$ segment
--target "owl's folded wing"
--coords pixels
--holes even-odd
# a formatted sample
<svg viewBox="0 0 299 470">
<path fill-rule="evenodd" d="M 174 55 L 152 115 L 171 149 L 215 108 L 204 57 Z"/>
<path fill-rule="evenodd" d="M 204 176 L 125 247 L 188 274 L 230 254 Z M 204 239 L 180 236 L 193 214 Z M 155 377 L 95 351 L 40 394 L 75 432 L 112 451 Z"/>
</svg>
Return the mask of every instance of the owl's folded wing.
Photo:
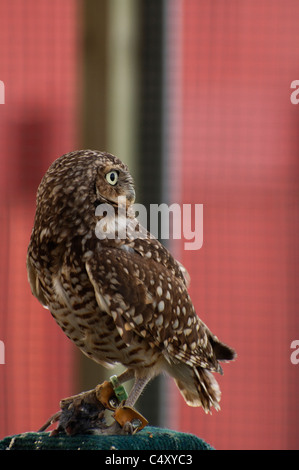
<svg viewBox="0 0 299 470">
<path fill-rule="evenodd" d="M 212 334 L 196 314 L 181 275 L 176 276 L 172 270 L 168 269 L 156 260 L 140 254 L 131 250 L 107 247 L 101 250 L 86 262 L 86 269 L 95 291 L 95 295 L 100 308 L 112 316 L 119 333 L 127 345 L 131 344 L 133 336 L 137 334 L 147 340 L 150 347 L 158 347 L 169 361 L 180 361 L 212 370 L 219 370 L 219 365 L 216 359 L 210 339 Z"/>
</svg>

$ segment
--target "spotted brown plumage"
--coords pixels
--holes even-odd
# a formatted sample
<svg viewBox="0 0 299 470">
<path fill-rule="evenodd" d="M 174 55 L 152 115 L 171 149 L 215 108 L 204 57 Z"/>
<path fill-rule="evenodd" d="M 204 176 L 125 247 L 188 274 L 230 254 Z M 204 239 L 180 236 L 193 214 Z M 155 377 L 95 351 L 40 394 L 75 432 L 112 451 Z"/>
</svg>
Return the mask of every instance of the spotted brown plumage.
<svg viewBox="0 0 299 470">
<path fill-rule="evenodd" d="M 127 401 L 128 405 L 133 406 L 147 382 L 163 371 L 172 376 L 187 403 L 192 406 L 202 406 L 207 413 L 212 407 L 219 408 L 220 390 L 212 372 L 222 372 L 219 361 L 233 359 L 235 355 L 233 350 L 219 341 L 197 315 L 188 293 L 189 276 L 186 270 L 159 241 L 138 225 L 132 208 L 135 198 L 133 180 L 127 167 L 117 158 L 107 153 L 89 150 L 79 150 L 62 156 L 51 165 L 42 180 L 38 190 L 35 220 L 28 251 L 27 262 L 28 275 L 33 295 L 46 307 L 69 338 L 90 358 L 107 367 L 119 362 L 129 370 L 121 378 L 135 377 L 135 383 Z M 125 238 L 117 239 L 112 237 L 100 239 L 97 235 L 98 222 L 103 220 L 104 215 L 97 216 L 96 208 L 108 203 L 120 216 L 119 197 L 125 198 L 122 213 L 125 217 L 127 231 Z M 140 231 L 140 238 L 134 237 L 134 230 L 137 226 Z M 114 227 L 111 221 L 106 224 L 107 233 Z M 120 230 L 123 222 L 121 218 L 115 229 Z"/>
</svg>

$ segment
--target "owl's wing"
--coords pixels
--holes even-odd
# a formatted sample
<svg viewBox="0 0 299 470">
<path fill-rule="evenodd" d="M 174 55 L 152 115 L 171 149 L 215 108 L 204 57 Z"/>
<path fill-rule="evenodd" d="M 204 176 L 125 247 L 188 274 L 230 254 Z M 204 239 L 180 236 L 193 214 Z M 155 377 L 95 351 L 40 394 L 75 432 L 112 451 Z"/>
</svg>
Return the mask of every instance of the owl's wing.
<svg viewBox="0 0 299 470">
<path fill-rule="evenodd" d="M 186 268 L 178 261 L 174 258 L 171 254 L 152 234 L 142 227 L 140 225 L 141 231 L 144 236 L 141 238 L 135 238 L 129 243 L 125 244 L 131 248 L 142 257 L 151 259 L 162 265 L 173 275 L 181 279 L 188 288 L 190 284 L 190 276 Z"/>
<path fill-rule="evenodd" d="M 206 326 L 198 317 L 195 312 L 180 271 L 176 274 L 180 268 L 176 267 L 167 268 L 164 264 L 146 255 L 142 256 L 131 247 L 125 246 L 121 248 L 106 248 L 102 249 L 86 262 L 86 269 L 95 291 L 95 295 L 100 308 L 112 316 L 119 333 L 125 343 L 130 344 L 134 333 L 146 339 L 151 347 L 159 347 L 169 361 L 181 361 L 213 370 L 219 370 L 219 365 L 215 357 L 210 340 L 211 333 Z"/>
</svg>

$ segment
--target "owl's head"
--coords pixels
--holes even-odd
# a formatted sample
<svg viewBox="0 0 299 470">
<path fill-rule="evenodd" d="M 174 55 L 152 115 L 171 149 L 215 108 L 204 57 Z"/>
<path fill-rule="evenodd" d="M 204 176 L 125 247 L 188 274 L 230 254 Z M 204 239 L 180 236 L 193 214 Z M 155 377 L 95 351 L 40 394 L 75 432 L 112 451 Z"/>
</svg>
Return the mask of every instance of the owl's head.
<svg viewBox="0 0 299 470">
<path fill-rule="evenodd" d="M 95 216 L 95 207 L 103 203 L 117 206 L 119 196 L 125 198 L 127 207 L 133 204 L 135 199 L 134 183 L 127 166 L 116 157 L 108 153 L 92 150 L 80 150 L 63 155 L 52 164 L 44 176 L 39 187 L 37 195 L 36 225 L 42 230 L 47 228 L 49 233 L 62 234 L 66 232 L 69 234 L 81 232 L 92 229 L 96 221 Z"/>
<path fill-rule="evenodd" d="M 135 200 L 135 192 L 132 178 L 126 165 L 114 156 L 106 154 L 103 160 L 103 164 L 98 167 L 95 184 L 95 190 L 97 198 L 96 202 L 100 203 L 103 202 L 107 202 L 113 204 L 113 205 L 118 203 L 118 197 L 126 197 L 127 205 L 131 205 Z"/>
</svg>

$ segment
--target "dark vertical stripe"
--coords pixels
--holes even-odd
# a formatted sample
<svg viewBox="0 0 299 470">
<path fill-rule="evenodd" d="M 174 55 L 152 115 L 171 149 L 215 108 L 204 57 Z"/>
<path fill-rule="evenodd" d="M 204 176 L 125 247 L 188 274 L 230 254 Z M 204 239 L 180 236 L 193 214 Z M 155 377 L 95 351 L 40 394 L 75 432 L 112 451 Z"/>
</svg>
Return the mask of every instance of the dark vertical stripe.
<svg viewBox="0 0 299 470">
<path fill-rule="evenodd" d="M 140 188 L 138 188 L 139 199 L 146 205 L 161 202 L 161 181 L 162 159 L 162 89 L 163 79 L 162 75 L 163 65 L 162 61 L 163 57 L 163 1 L 159 0 L 143 0 L 141 11 L 141 46 L 140 55 L 141 77 L 140 118 L 139 164 L 140 170 L 140 176 L 139 180 Z"/>
<path fill-rule="evenodd" d="M 164 0 L 142 0 L 140 24 L 141 22 L 140 71 L 140 84 L 141 88 L 140 97 L 139 160 L 138 158 L 139 174 L 137 190 L 138 201 L 146 206 L 148 215 L 150 204 L 160 204 L 162 193 L 162 157 L 163 117 L 162 113 L 163 99 L 163 18 Z M 160 407 L 159 400 L 161 381 L 159 376 L 149 384 L 138 403 L 140 409 L 152 425 L 159 425 Z"/>
<path fill-rule="evenodd" d="M 107 108 L 107 30 L 108 0 L 90 0 L 83 3 L 83 13 L 84 17 L 83 22 L 83 78 L 82 115 L 82 143 L 84 148 L 88 148 L 102 150 L 106 150 L 107 138 L 107 128 L 106 124 Z"/>
</svg>

